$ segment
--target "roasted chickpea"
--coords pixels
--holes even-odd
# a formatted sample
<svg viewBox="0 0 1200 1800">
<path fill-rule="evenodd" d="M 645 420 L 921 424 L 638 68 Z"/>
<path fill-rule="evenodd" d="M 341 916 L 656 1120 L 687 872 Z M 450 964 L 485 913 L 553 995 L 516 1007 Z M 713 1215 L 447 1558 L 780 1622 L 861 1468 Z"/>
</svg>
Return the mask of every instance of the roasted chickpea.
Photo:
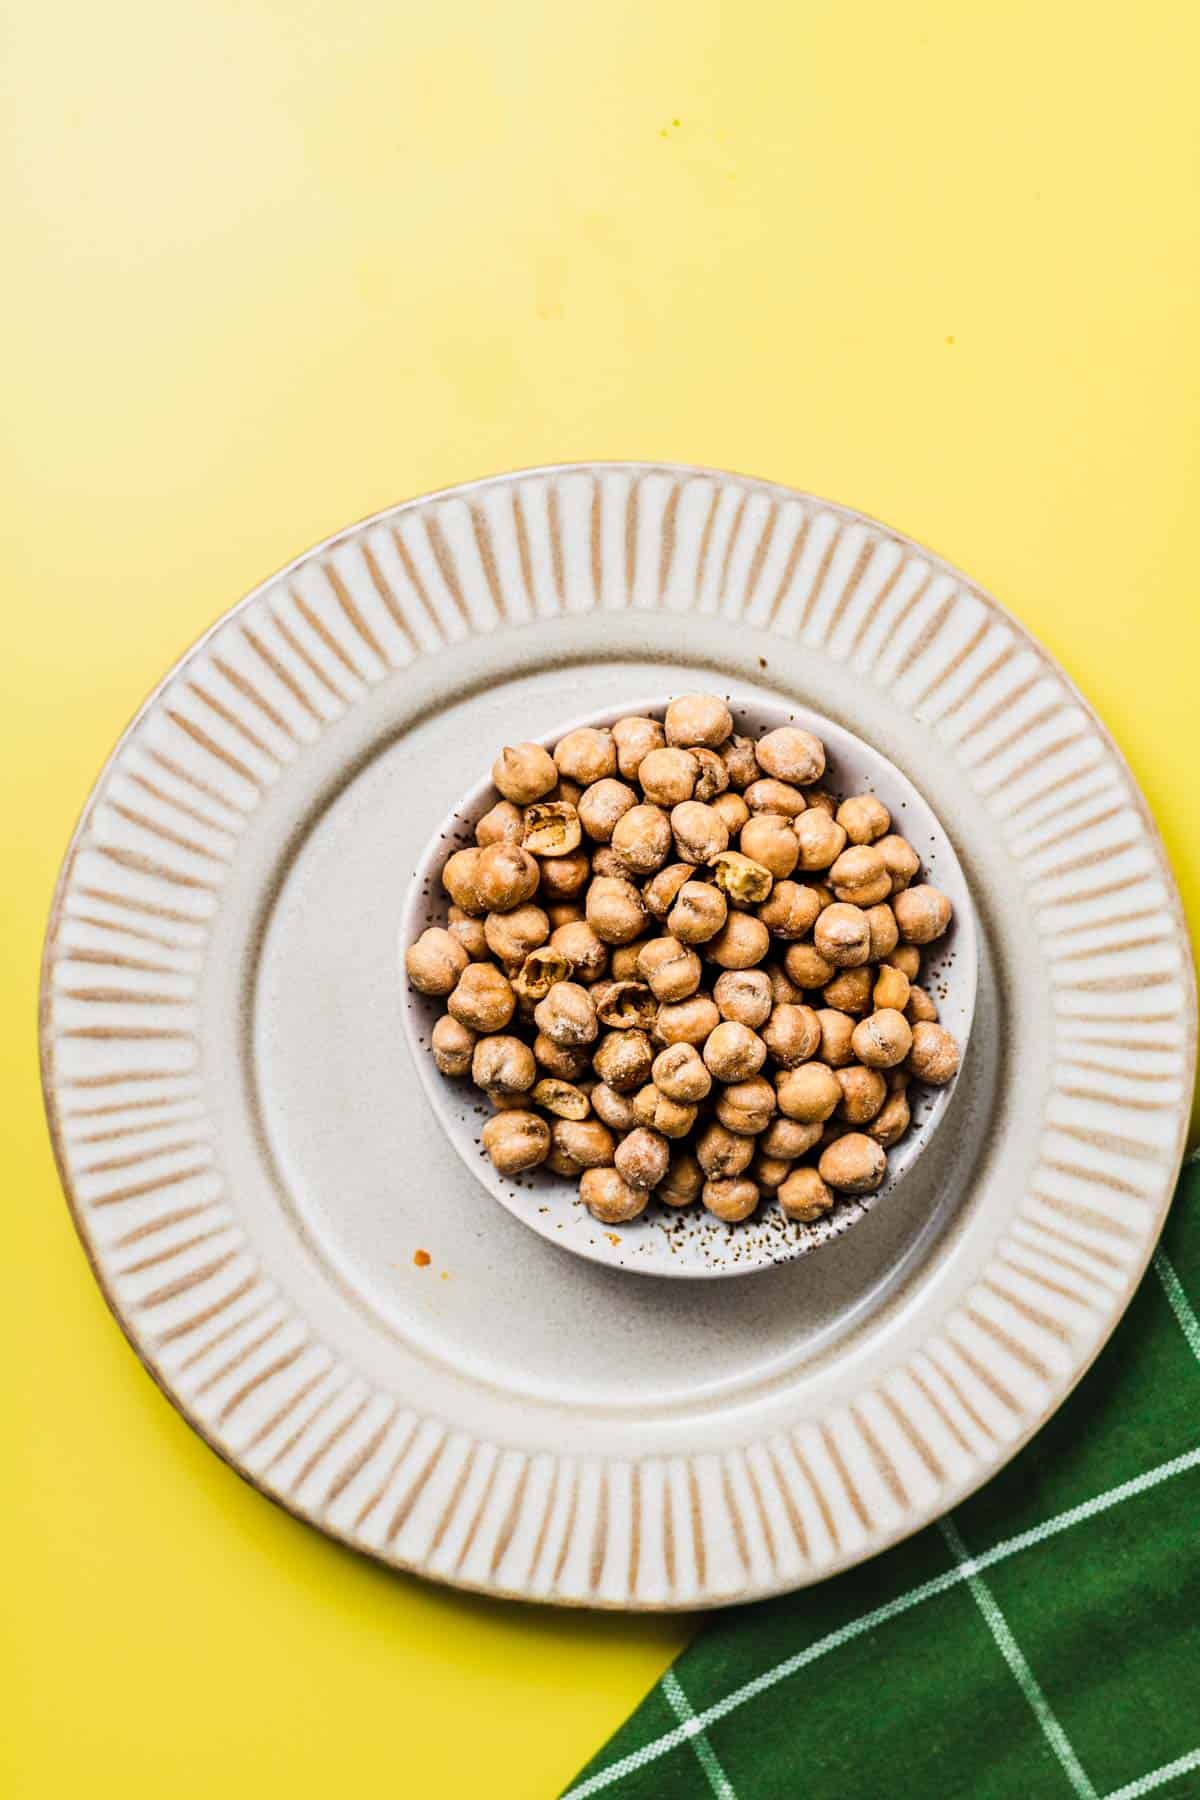
<svg viewBox="0 0 1200 1800">
<path fill-rule="evenodd" d="M 568 900 L 581 892 L 591 873 L 591 865 L 586 852 L 580 849 L 562 857 L 544 858 L 540 861 L 540 885 L 539 898 L 547 903 Z"/>
<path fill-rule="evenodd" d="M 855 1054 L 861 1063 L 872 1069 L 887 1069 L 901 1064 L 908 1055 L 912 1045 L 912 1031 L 902 1012 L 891 1008 L 882 1008 L 862 1019 L 855 1029 L 852 1042 Z"/>
<path fill-rule="evenodd" d="M 639 770 L 638 780 L 647 801 L 665 808 L 672 808 L 693 798 L 700 775 L 700 765 L 695 755 L 689 750 L 665 747 L 648 753 Z"/>
<path fill-rule="evenodd" d="M 798 862 L 801 869 L 811 872 L 828 869 L 838 858 L 845 846 L 846 838 L 844 831 L 825 810 L 810 805 L 805 812 L 792 821 L 792 827 L 798 846 Z"/>
<path fill-rule="evenodd" d="M 897 947 L 887 954 L 885 959 L 888 964 L 903 972 L 911 983 L 915 982 L 920 971 L 920 952 L 914 945 L 904 944 Z"/>
<path fill-rule="evenodd" d="M 723 1020 L 711 1033 L 703 1046 L 702 1055 L 706 1066 L 717 1079 L 726 1082 L 740 1081 L 759 1072 L 766 1058 L 766 1047 L 762 1039 L 750 1028 L 735 1021 Z"/>
<path fill-rule="evenodd" d="M 909 979 L 902 971 L 885 964 L 878 969 L 872 992 L 872 1001 L 875 1009 L 894 1009 L 903 1013 L 909 1002 L 911 991 Z"/>
<path fill-rule="evenodd" d="M 753 1136 L 733 1132 L 718 1122 L 712 1122 L 704 1128 L 695 1144 L 695 1151 L 698 1162 L 707 1179 L 719 1179 L 738 1175 L 747 1168 L 754 1155 L 755 1143 Z"/>
<path fill-rule="evenodd" d="M 774 936 L 790 941 L 802 938 L 811 930 L 821 910 L 820 902 L 814 890 L 809 886 L 785 879 L 776 881 L 769 898 L 757 908 L 757 914 Z"/>
<path fill-rule="evenodd" d="M 655 1058 L 652 1067 L 653 1080 L 657 1088 L 671 1099 L 693 1105 L 704 1099 L 711 1089 L 712 1079 L 701 1057 L 693 1045 L 685 1042 L 678 1042 L 661 1051 Z"/>
<path fill-rule="evenodd" d="M 524 835 L 524 815 L 520 807 L 508 800 L 501 800 L 482 816 L 475 829 L 476 844 L 481 847 L 500 842 L 520 844 Z"/>
<path fill-rule="evenodd" d="M 616 744 L 611 730 L 582 726 L 566 734 L 554 748 L 554 761 L 561 776 L 578 783 L 585 789 L 593 783 L 617 773 Z"/>
<path fill-rule="evenodd" d="M 714 858 L 714 878 L 717 885 L 734 904 L 749 907 L 764 901 L 771 891 L 773 877 L 769 869 L 739 851 L 726 851 Z"/>
<path fill-rule="evenodd" d="M 760 1143 L 761 1150 L 772 1157 L 792 1162 L 818 1144 L 823 1130 L 823 1122 L 802 1122 L 777 1113 L 763 1134 Z"/>
<path fill-rule="evenodd" d="M 590 1059 L 590 1045 L 563 1045 L 555 1042 L 539 1030 L 534 1039 L 533 1048 L 535 1059 L 540 1067 L 551 1077 L 566 1082 L 575 1082 L 588 1066 Z"/>
<path fill-rule="evenodd" d="M 826 1008 L 832 1008 L 857 1017 L 865 1016 L 871 1008 L 872 970 L 866 964 L 855 968 L 841 970 L 821 992 Z"/>
<path fill-rule="evenodd" d="M 703 1044 L 720 1021 L 720 1015 L 714 1002 L 706 995 L 698 994 L 679 1003 L 660 1005 L 654 1028 L 654 1036 L 662 1043 L 669 1046 L 678 1043 Z"/>
<path fill-rule="evenodd" d="M 851 844 L 864 845 L 873 843 L 890 832 L 891 816 L 886 806 L 874 795 L 862 794 L 850 797 L 836 810 L 836 820 L 843 827 Z"/>
<path fill-rule="evenodd" d="M 833 819 L 837 809 L 837 803 L 833 795 L 826 790 L 813 787 L 809 787 L 805 796 L 808 810 L 821 810 Z"/>
<path fill-rule="evenodd" d="M 447 929 L 430 926 L 406 951 L 406 970 L 411 984 L 422 994 L 445 997 L 453 991 L 470 960 L 467 951 Z"/>
<path fill-rule="evenodd" d="M 553 931 L 565 924 L 585 920 L 585 909 L 578 899 L 552 901 L 547 903 L 544 908 Z M 546 899 L 544 883 L 541 898 Z"/>
<path fill-rule="evenodd" d="M 870 929 L 863 910 L 851 904 L 835 903 L 819 915 L 813 930 L 813 942 L 819 953 L 838 968 L 851 968 L 864 964 L 870 956 Z"/>
<path fill-rule="evenodd" d="M 866 909 L 866 914 L 870 936 L 870 960 L 879 961 L 890 956 L 895 949 L 899 938 L 898 928 L 890 905 L 881 902 Z"/>
<path fill-rule="evenodd" d="M 494 1166 L 503 1175 L 512 1176 L 536 1167 L 545 1162 L 551 1148 L 551 1133 L 546 1121 L 533 1112 L 521 1109 L 506 1109 L 497 1113 L 485 1123 L 482 1132 L 483 1146 Z"/>
<path fill-rule="evenodd" d="M 728 905 L 724 895 L 715 885 L 691 879 L 680 886 L 667 917 L 667 926 L 672 936 L 685 943 L 702 943 L 711 940 L 724 927 L 728 914 Z"/>
<path fill-rule="evenodd" d="M 639 1125 L 618 1144 L 614 1157 L 616 1169 L 626 1182 L 636 1188 L 648 1190 L 658 1186 L 666 1176 L 669 1166 L 670 1150 L 668 1140 L 659 1133 Z"/>
<path fill-rule="evenodd" d="M 667 1174 L 656 1190 L 656 1196 L 666 1204 L 675 1207 L 682 1207 L 693 1203 L 700 1193 L 704 1178 L 699 1165 L 694 1156 L 685 1149 L 677 1148 L 672 1151 Z"/>
<path fill-rule="evenodd" d="M 639 1090 L 633 1100 L 633 1111 L 638 1124 L 654 1131 L 671 1140 L 682 1139 L 693 1128 L 697 1115 L 697 1107 L 693 1104 L 677 1101 L 662 1093 L 652 1081 Z"/>
<path fill-rule="evenodd" d="M 633 943 L 614 947 L 611 951 L 610 960 L 610 973 L 614 981 L 631 981 L 637 978 L 637 959 L 640 952 L 640 945 Z"/>
<path fill-rule="evenodd" d="M 481 895 L 477 884 L 478 864 L 483 851 L 473 846 L 456 851 L 449 856 L 443 868 L 441 878 L 443 887 L 457 907 L 465 914 L 472 917 L 482 916 L 489 908 Z"/>
<path fill-rule="evenodd" d="M 753 739 L 733 734 L 719 749 L 728 773 L 730 786 L 739 791 L 743 790 L 758 778 L 760 772 Z"/>
<path fill-rule="evenodd" d="M 732 1131 L 746 1135 L 756 1135 L 765 1131 L 777 1109 L 777 1097 L 771 1082 L 760 1074 L 726 1085 L 717 1096 L 715 1110 L 718 1121 Z"/>
<path fill-rule="evenodd" d="M 807 801 L 800 789 L 788 783 L 769 777 L 757 780 L 746 789 L 744 795 L 745 803 L 752 814 L 773 814 L 791 821 L 807 809 Z"/>
<path fill-rule="evenodd" d="M 447 929 L 466 952 L 470 960 L 484 960 L 489 956 L 482 917 L 469 917 L 458 907 L 453 905 L 449 908 Z"/>
<path fill-rule="evenodd" d="M 776 1088 L 779 1108 L 787 1117 L 807 1124 L 823 1122 L 831 1116 L 842 1100 L 842 1090 L 834 1071 L 819 1063 L 807 1062 L 794 1069 L 780 1072 L 776 1078 Z"/>
<path fill-rule="evenodd" d="M 692 694 L 677 698 L 666 708 L 665 731 L 668 745 L 688 747 L 699 745 L 714 749 L 722 746 L 732 733 L 732 716 L 726 703 L 716 696 L 705 694 Z"/>
<path fill-rule="evenodd" d="M 875 846 L 883 860 L 891 879 L 893 896 L 908 888 L 920 869 L 920 859 L 910 843 L 902 836 L 891 834 L 877 840 Z"/>
<path fill-rule="evenodd" d="M 708 748 L 698 747 L 690 751 L 697 761 L 699 772 L 693 797 L 698 802 L 713 802 L 729 788 L 729 777 L 723 760 L 717 752 Z"/>
<path fill-rule="evenodd" d="M 767 927 L 753 914 L 734 912 L 729 914 L 723 929 L 706 945 L 706 956 L 723 969 L 746 969 L 757 965 L 766 955 L 770 946 L 770 937 Z"/>
<path fill-rule="evenodd" d="M 767 966 L 765 971 L 771 984 L 773 1005 L 788 1004 L 799 1004 L 803 1002 L 803 991 L 780 966 L 772 964 Z"/>
<path fill-rule="evenodd" d="M 770 980 L 764 971 L 757 969 L 725 971 L 714 984 L 713 997 L 723 1018 L 753 1028 L 761 1026 L 771 1013 L 772 1003 Z"/>
<path fill-rule="evenodd" d="M 797 1067 L 815 1055 L 821 1044 L 821 1030 L 816 1012 L 808 1006 L 785 1003 L 774 1006 L 762 1031 L 762 1036 L 770 1056 L 779 1067 L 786 1069 Z"/>
<path fill-rule="evenodd" d="M 791 874 L 799 858 L 799 846 L 794 832 L 786 819 L 776 814 L 762 813 L 751 818 L 742 830 L 738 843 L 743 854 L 769 871 L 774 879 L 783 879 Z"/>
<path fill-rule="evenodd" d="M 538 1030 L 553 1042 L 565 1048 L 577 1048 L 591 1043 L 597 1036 L 598 1026 L 593 1000 L 585 987 L 569 980 L 555 984 L 535 1009 L 534 1017 Z"/>
<path fill-rule="evenodd" d="M 596 847 L 592 854 L 591 864 L 593 878 L 606 878 L 629 879 L 636 873 L 610 845 L 601 845 Z"/>
<path fill-rule="evenodd" d="M 724 1222 L 735 1223 L 744 1220 L 755 1210 L 759 1199 L 759 1190 L 755 1182 L 748 1178 L 718 1179 L 707 1180 L 702 1190 L 703 1202 L 708 1211 Z"/>
<path fill-rule="evenodd" d="M 781 1209 L 788 1218 L 798 1222 L 813 1223 L 832 1208 L 834 1201 L 833 1193 L 815 1168 L 807 1166 L 793 1170 L 779 1186 L 778 1198 Z"/>
<path fill-rule="evenodd" d="M 559 1117 L 551 1127 L 551 1148 L 547 1165 L 558 1175 L 576 1178 L 583 1170 L 612 1166 L 615 1142 L 611 1132 L 598 1120 L 588 1118 L 577 1120 Z"/>
<path fill-rule="evenodd" d="M 632 1092 L 644 1085 L 650 1074 L 654 1054 L 650 1037 L 642 1030 L 632 1029 L 605 1033 L 593 1057 L 593 1068 L 604 1084 L 618 1092 Z"/>
<path fill-rule="evenodd" d="M 615 1167 L 591 1167 L 585 1169 L 580 1180 L 580 1196 L 591 1215 L 604 1225 L 620 1224 L 634 1220 L 645 1210 L 649 1196 L 646 1188 L 634 1186 L 622 1177 Z"/>
<path fill-rule="evenodd" d="M 814 944 L 789 944 L 785 953 L 784 965 L 787 976 L 800 988 L 806 990 L 822 987 L 832 980 L 836 972 L 835 965 L 818 951 Z"/>
<path fill-rule="evenodd" d="M 536 1081 L 530 1092 L 532 1102 L 561 1120 L 578 1121 L 584 1120 L 591 1110 L 589 1096 L 581 1087 L 554 1077 L 544 1077 Z"/>
<path fill-rule="evenodd" d="M 910 1026 L 923 1022 L 936 1022 L 939 1015 L 936 1003 L 927 991 L 919 987 L 910 987 L 907 1002 L 903 1009 Z"/>
<path fill-rule="evenodd" d="M 590 1097 L 593 1110 L 605 1125 L 618 1132 L 624 1133 L 633 1129 L 636 1123 L 630 1097 L 601 1081 L 592 1091 Z"/>
<path fill-rule="evenodd" d="M 790 1161 L 768 1156 L 759 1148 L 750 1166 L 750 1176 L 756 1183 L 761 1191 L 772 1192 L 776 1191 L 792 1170 L 793 1165 Z"/>
<path fill-rule="evenodd" d="M 884 1104 L 867 1127 L 867 1134 L 886 1149 L 891 1147 L 905 1135 L 911 1123 L 911 1114 L 906 1092 L 898 1091 L 889 1095 Z"/>
<path fill-rule="evenodd" d="M 585 920 L 573 922 L 555 929 L 550 938 L 550 948 L 566 959 L 569 965 L 571 977 L 587 985 L 602 978 L 607 972 L 609 960 L 608 947 Z"/>
<path fill-rule="evenodd" d="M 640 766 L 646 755 L 665 744 L 665 736 L 662 725 L 657 720 L 636 716 L 619 719 L 612 727 L 612 735 L 616 748 L 620 775 L 627 781 L 633 781 L 639 774 Z"/>
<path fill-rule="evenodd" d="M 952 906 L 947 896 L 931 886 L 923 885 L 909 888 L 896 896 L 892 905 L 901 936 L 906 942 L 922 946 L 942 936 L 951 922 Z"/>
<path fill-rule="evenodd" d="M 599 981 L 591 990 L 599 1021 L 603 1024 L 617 1029 L 652 1028 L 657 1012 L 657 1004 L 648 986 L 640 980 L 627 979 Z"/>
<path fill-rule="evenodd" d="M 521 1094 L 533 1087 L 536 1076 L 536 1065 L 532 1050 L 520 1038 L 504 1035 L 493 1035 L 480 1038 L 473 1049 L 472 1078 L 476 1086 L 487 1092 L 504 1095 Z"/>
<path fill-rule="evenodd" d="M 507 912 L 490 912 L 485 921 L 484 929 L 487 946 L 506 968 L 515 969 L 522 966 L 530 952 L 545 943 L 550 931 L 548 916 L 540 907 L 531 903 L 527 903 Z"/>
<path fill-rule="evenodd" d="M 821 1061 L 835 1069 L 845 1066 L 853 1060 L 852 1040 L 854 1027 L 854 1019 L 844 1012 L 831 1007 L 819 1009 L 815 1014 L 820 1032 L 819 1056 Z"/>
<path fill-rule="evenodd" d="M 627 811 L 617 822 L 612 833 L 611 848 L 633 872 L 645 875 L 660 869 L 666 861 L 672 847 L 671 819 L 659 806 L 639 804 Z"/>
<path fill-rule="evenodd" d="M 490 845 L 480 850 L 475 870 L 475 883 L 480 899 L 490 912 L 507 912 L 527 902 L 537 890 L 539 882 L 539 866 L 534 857 L 522 847 L 503 842 Z"/>
<path fill-rule="evenodd" d="M 649 939 L 641 950 L 638 960 L 638 972 L 648 984 L 656 1000 L 660 1002 L 673 1003 L 687 999 L 699 989 L 702 975 L 702 966 L 698 955 L 670 936 Z"/>
<path fill-rule="evenodd" d="M 769 775 L 796 785 L 803 786 L 819 780 L 825 769 L 825 752 L 821 741 L 812 734 L 800 728 L 784 726 L 768 732 L 757 742 L 756 755 L 761 768 Z"/>
<path fill-rule="evenodd" d="M 838 1117 L 852 1124 L 865 1124 L 876 1116 L 885 1102 L 887 1095 L 886 1083 L 883 1076 L 877 1069 L 852 1064 L 835 1072 L 842 1090 L 842 1099 L 838 1109 Z"/>
<path fill-rule="evenodd" d="M 550 800 L 530 805 L 524 809 L 523 848 L 539 859 L 559 860 L 572 854 L 579 848 L 582 837 L 582 828 L 577 810 L 573 804 L 559 800 Z"/>
<path fill-rule="evenodd" d="M 711 803 L 714 810 L 723 822 L 731 839 L 737 835 L 751 816 L 750 811 L 742 795 L 730 789 L 718 795 Z"/>
<path fill-rule="evenodd" d="M 531 742 L 503 748 L 492 769 L 492 780 L 504 799 L 523 806 L 542 798 L 556 786 L 559 776 L 554 760 L 542 746 Z"/>
<path fill-rule="evenodd" d="M 607 844 L 611 839 L 613 829 L 620 818 L 637 804 L 637 796 L 633 788 L 613 777 L 606 777 L 588 787 L 581 796 L 577 811 L 582 828 L 593 841 Z"/>
<path fill-rule="evenodd" d="M 920 1021 L 912 1029 L 912 1044 L 906 1067 L 916 1079 L 937 1086 L 946 1085 L 954 1076 L 959 1068 L 960 1054 L 956 1040 L 941 1025 L 928 1021 Z"/>
<path fill-rule="evenodd" d="M 882 1146 L 864 1133 L 853 1132 L 844 1135 L 828 1145 L 821 1155 L 818 1166 L 820 1176 L 831 1189 L 858 1194 L 875 1192 L 881 1184 L 886 1170 L 886 1156 Z"/>
<path fill-rule="evenodd" d="M 512 985 L 500 969 L 489 963 L 469 963 L 447 1002 L 449 1012 L 461 1023 L 478 1032 L 485 1034 L 503 1030 L 512 1018 L 516 1001 Z"/>
<path fill-rule="evenodd" d="M 719 814 L 711 806 L 693 800 L 674 806 L 670 816 L 670 824 L 677 855 L 685 861 L 697 865 L 710 863 L 728 847 L 728 832 Z"/>
<path fill-rule="evenodd" d="M 878 851 L 870 845 L 853 845 L 841 853 L 831 868 L 829 880 L 839 901 L 852 902 L 864 908 L 886 901 L 891 891 L 890 876 Z"/>
<path fill-rule="evenodd" d="M 572 972 L 572 963 L 561 950 L 549 945 L 530 951 L 519 971 L 512 977 L 514 990 L 519 1000 L 534 1003 L 543 999 L 555 983 L 569 978 Z"/>
<path fill-rule="evenodd" d="M 622 878 L 598 877 L 589 886 L 586 901 L 587 921 L 597 936 L 607 944 L 625 944 L 639 936 L 646 924 L 646 911 L 641 895 L 632 882 Z"/>
<path fill-rule="evenodd" d="M 436 1066 L 442 1075 L 453 1078 L 464 1076 L 470 1070 L 477 1033 L 447 1013 L 435 1023 L 431 1036 L 431 1044 Z"/>
<path fill-rule="evenodd" d="M 642 897 L 647 910 L 657 919 L 664 919 L 670 911 L 679 892 L 688 881 L 694 878 L 696 871 L 690 863 L 678 862 L 665 866 L 646 882 L 642 890 Z"/>
</svg>

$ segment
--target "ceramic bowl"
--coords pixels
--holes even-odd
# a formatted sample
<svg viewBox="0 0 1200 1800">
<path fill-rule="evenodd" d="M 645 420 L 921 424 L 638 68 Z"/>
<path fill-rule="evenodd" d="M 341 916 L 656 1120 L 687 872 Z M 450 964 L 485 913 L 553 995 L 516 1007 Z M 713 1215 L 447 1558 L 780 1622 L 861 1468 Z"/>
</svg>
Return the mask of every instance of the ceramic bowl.
<svg viewBox="0 0 1200 1800">
<path fill-rule="evenodd" d="M 451 853 L 474 840 L 474 826 L 498 797 L 488 774 L 456 803 L 428 846 L 407 895 L 400 929 L 398 972 L 405 995 L 403 1013 L 408 1044 L 431 1108 L 462 1162 L 494 1199 L 539 1234 L 593 1260 L 613 1263 L 636 1272 L 687 1278 L 743 1275 L 800 1257 L 842 1235 L 877 1205 L 886 1205 L 936 1134 L 947 1112 L 952 1088 L 913 1087 L 911 1129 L 889 1153 L 886 1179 L 874 1195 L 840 1198 L 828 1215 L 810 1225 L 789 1220 L 769 1195 L 749 1221 L 727 1226 L 698 1205 L 679 1211 L 655 1200 L 635 1222 L 564 1237 L 558 1228 L 565 1211 L 584 1212 L 575 1182 L 542 1169 L 512 1179 L 499 1174 L 482 1149 L 481 1129 L 492 1109 L 469 1081 L 441 1077 L 430 1053 L 430 1034 L 446 1003 L 413 990 L 404 975 L 404 952 L 428 925 L 446 923 L 448 900 L 439 878 Z M 737 733 L 757 737 L 781 725 L 796 724 L 817 735 L 826 746 L 827 771 L 822 783 L 840 798 L 859 792 L 876 793 L 892 814 L 894 829 L 910 840 L 922 858 L 922 877 L 949 895 L 955 911 L 951 929 L 923 958 L 921 982 L 937 1000 L 941 1020 L 966 1052 L 974 1013 L 977 983 L 977 938 L 969 891 L 953 843 L 910 779 L 862 739 L 814 711 L 728 695 Z M 535 740 L 549 747 L 578 726 L 604 726 L 631 714 L 663 718 L 670 696 L 657 695 L 572 718 Z M 498 746 L 480 746 L 480 763 L 489 763 Z M 515 720 L 510 735 L 515 742 L 526 735 Z"/>
</svg>

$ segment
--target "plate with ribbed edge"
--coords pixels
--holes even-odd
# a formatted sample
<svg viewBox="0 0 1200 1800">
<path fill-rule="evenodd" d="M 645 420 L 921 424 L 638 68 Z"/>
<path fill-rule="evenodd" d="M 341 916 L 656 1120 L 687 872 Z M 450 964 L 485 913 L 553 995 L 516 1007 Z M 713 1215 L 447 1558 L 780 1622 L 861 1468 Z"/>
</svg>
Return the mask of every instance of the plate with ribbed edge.
<svg viewBox="0 0 1200 1800">
<path fill-rule="evenodd" d="M 1177 892 L 1146 805 L 1108 734 L 1056 664 L 992 598 L 930 552 L 856 512 L 766 482 L 677 466 L 597 463 L 504 475 L 398 506 L 333 537 L 252 592 L 185 656 L 141 709 L 101 773 L 65 857 L 46 940 L 40 1037 L 48 1117 L 65 1191 L 99 1285 L 140 1359 L 193 1427 L 258 1489 L 324 1531 L 395 1566 L 477 1590 L 562 1604 L 665 1610 L 752 1599 L 814 1582 L 906 1536 L 986 1480 L 1052 1413 L 1114 1328 L 1153 1249 L 1182 1155 L 1195 1063 L 1195 988 Z M 817 710 L 873 745 L 916 783 L 952 840 L 975 902 L 980 975 L 971 1046 L 946 1125 L 895 1194 L 841 1240 L 751 1281 L 665 1282 L 564 1255 L 503 1211 L 471 1180 L 429 1111 L 404 1040 L 394 947 L 406 883 L 451 800 L 477 781 L 484 748 L 640 694 L 710 687 Z"/>
</svg>

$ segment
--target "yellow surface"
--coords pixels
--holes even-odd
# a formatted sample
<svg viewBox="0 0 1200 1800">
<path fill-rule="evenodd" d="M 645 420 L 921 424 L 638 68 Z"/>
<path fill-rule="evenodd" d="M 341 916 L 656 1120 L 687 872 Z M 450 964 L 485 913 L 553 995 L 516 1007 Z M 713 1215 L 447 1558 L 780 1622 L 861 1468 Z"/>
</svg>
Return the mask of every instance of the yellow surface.
<svg viewBox="0 0 1200 1800">
<path fill-rule="evenodd" d="M 233 599 L 300 548 L 385 503 L 459 479 L 549 459 L 637 455 L 714 463 L 792 482 L 865 508 L 961 562 L 1042 636 L 1117 732 L 1161 822 L 1193 917 L 1200 921 L 1200 532 L 1196 528 L 1200 350 L 1200 154 L 1194 89 L 1200 15 L 1184 0 L 1107 14 L 1090 4 L 765 0 L 238 0 L 6 0 L 0 30 L 3 407 L 0 453 L 4 819 L 5 1350 L 2 1639 L 0 1793 L 140 1800 L 287 1794 L 549 1797 L 620 1719 L 685 1635 L 685 1623 L 560 1616 L 470 1600 L 387 1575 L 325 1542 L 254 1496 L 193 1438 L 137 1367 L 94 1290 L 61 1204 L 40 1118 L 33 1048 L 37 949 L 58 858 L 90 781 L 131 710 L 179 651 Z"/>
</svg>

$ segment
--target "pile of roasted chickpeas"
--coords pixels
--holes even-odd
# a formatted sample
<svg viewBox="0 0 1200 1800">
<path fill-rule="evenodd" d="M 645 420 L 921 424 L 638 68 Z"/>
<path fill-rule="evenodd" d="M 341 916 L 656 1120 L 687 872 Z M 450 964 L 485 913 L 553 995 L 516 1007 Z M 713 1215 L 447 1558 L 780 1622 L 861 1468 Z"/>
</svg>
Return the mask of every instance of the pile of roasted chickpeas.
<svg viewBox="0 0 1200 1800">
<path fill-rule="evenodd" d="M 421 993 L 446 999 L 430 1047 L 443 1076 L 471 1079 L 494 1107 L 481 1143 L 497 1169 L 510 1178 L 541 1166 L 577 1180 L 583 1202 L 604 1225 L 635 1220 L 653 1196 L 677 1209 L 699 1200 L 721 1221 L 744 1221 L 769 1194 L 789 1219 L 814 1222 L 843 1194 L 873 1193 L 886 1175 L 886 1152 L 910 1128 L 909 1081 L 945 1085 L 957 1072 L 960 1051 L 919 980 L 922 949 L 946 933 L 953 909 L 945 894 L 918 882 L 920 858 L 872 793 L 837 800 L 819 785 L 827 762 L 821 740 L 797 726 L 741 737 L 722 698 L 696 693 L 672 701 L 663 720 L 635 716 L 568 732 L 551 752 L 532 741 L 503 748 L 491 771 L 498 798 L 477 824 L 474 844 L 450 854 L 441 877 L 450 902 L 447 926 L 428 928 L 407 950 L 407 976 Z"/>
</svg>

